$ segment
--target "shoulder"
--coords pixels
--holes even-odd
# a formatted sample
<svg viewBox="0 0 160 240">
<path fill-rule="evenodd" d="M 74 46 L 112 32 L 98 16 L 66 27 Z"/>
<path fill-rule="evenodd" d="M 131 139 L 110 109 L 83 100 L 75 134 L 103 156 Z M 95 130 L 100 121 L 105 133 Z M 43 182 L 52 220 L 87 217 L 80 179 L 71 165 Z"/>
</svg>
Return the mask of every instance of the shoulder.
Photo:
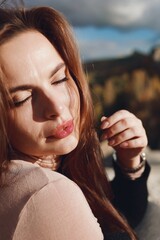
<svg viewBox="0 0 160 240">
<path fill-rule="evenodd" d="M 12 187 L 12 189 L 17 185 L 22 187 L 20 188 L 25 188 L 26 190 L 27 186 L 31 194 L 39 190 L 49 183 L 51 182 L 54 183 L 62 179 L 66 180 L 70 180 L 63 175 L 57 172 L 53 171 L 49 169 L 43 168 L 36 164 L 20 160 L 12 160 L 9 169 L 8 173 L 6 176 L 6 182 L 8 186 Z"/>
<path fill-rule="evenodd" d="M 45 184 L 39 189 L 33 193 L 24 206 L 19 216 L 19 220 L 16 228 L 14 234 L 15 240 L 20 239 L 19 237 L 23 232 L 23 239 L 56 239 L 72 239 L 76 240 L 81 239 L 88 240 L 93 239 L 96 235 L 95 239 L 102 239 L 102 235 L 101 230 L 97 222 L 97 220 L 94 216 L 81 190 L 74 182 L 69 179 L 58 173 L 54 172 L 54 177 L 48 176 L 48 172 L 44 174 L 49 179 L 47 184 Z M 27 237 L 24 237 L 24 232 Z"/>
<path fill-rule="evenodd" d="M 15 160 L 11 162 L 10 171 L 7 177 L 7 186 L 2 189 L 3 193 L 0 196 L 0 201 L 5 203 L 6 209 L 10 207 L 9 206 L 5 199 L 10 199 L 10 205 L 13 205 L 16 212 L 20 212 L 27 203 L 31 204 L 35 200 L 41 204 L 47 199 L 51 199 L 56 204 L 61 205 L 61 209 L 67 205 L 79 204 L 83 202 L 85 206 L 89 207 L 84 195 L 78 185 L 74 182 L 60 173 L 46 169 L 34 164 L 18 160 L 16 162 Z"/>
<path fill-rule="evenodd" d="M 7 216 L 12 215 L 17 216 L 30 198 L 42 189 L 47 189 L 49 188 L 47 186 L 51 183 L 56 186 L 59 182 L 63 181 L 64 182 L 68 182 L 73 185 L 70 180 L 61 174 L 50 170 L 44 169 L 34 164 L 19 160 L 14 160 L 13 162 L 12 160 L 7 173 L 4 177 L 5 177 L 5 183 L 3 187 L 4 188 L 0 188 L 0 213 L 4 212 L 4 216 L 6 212 L 8 212 Z M 7 198 L 10 201 L 6 201 Z"/>
<path fill-rule="evenodd" d="M 0 190 L 0 216 L 1 214 L 0 223 L 0 235 L 5 237 L 3 239 L 8 239 L 15 227 L 18 223 L 21 215 L 26 209 L 33 210 L 33 204 L 35 201 L 41 203 L 37 205 L 39 205 L 43 202 L 43 197 L 47 197 L 47 199 L 51 199 L 51 196 L 48 197 L 47 195 L 52 185 L 53 193 L 58 203 L 58 194 L 62 194 L 64 187 L 68 183 L 68 185 L 75 185 L 74 183 L 63 175 L 56 172 L 44 169 L 31 163 L 19 160 L 15 160 L 10 162 L 9 170 L 5 176 L 5 185 Z M 42 193 L 45 195 L 42 197 Z M 44 209 L 45 204 L 42 208 Z M 5 229 L 7 225 L 7 230 Z M 34 210 L 35 213 L 35 207 Z M 12 219 L 12 221 L 9 220 Z"/>
<path fill-rule="evenodd" d="M 41 190 L 47 192 L 52 184 L 52 188 L 58 188 L 61 192 L 66 184 L 71 185 L 75 185 L 73 182 L 61 174 L 50 170 L 44 169 L 31 163 L 29 163 L 22 161 L 18 160 L 11 162 L 9 170 L 5 177 L 6 183 L 0 190 L 0 213 L 3 212 L 7 219 L 11 215 L 17 217 L 21 211 L 28 201 L 33 196 L 40 192 L 41 194 Z M 10 201 L 6 201 L 7 198 Z"/>
<path fill-rule="evenodd" d="M 18 161 L 14 161 L 14 167 L 13 165 L 11 169 L 12 173 L 16 168 L 17 176 L 15 176 L 14 184 L 11 184 L 11 186 L 14 190 L 14 186 L 19 185 L 18 189 L 23 189 L 30 193 L 30 197 L 29 200 L 34 199 L 39 202 L 44 200 L 48 197 L 49 198 L 54 197 L 54 201 L 58 200 L 59 204 L 63 205 L 70 204 L 70 202 L 73 206 L 73 201 L 77 199 L 79 200 L 78 202 L 82 201 L 87 202 L 81 190 L 77 184 L 68 178 L 61 174 L 57 172 L 53 171 L 49 169 L 46 169 L 34 164 L 22 161 L 16 160 Z M 66 201 L 69 200 L 68 202 Z"/>
</svg>

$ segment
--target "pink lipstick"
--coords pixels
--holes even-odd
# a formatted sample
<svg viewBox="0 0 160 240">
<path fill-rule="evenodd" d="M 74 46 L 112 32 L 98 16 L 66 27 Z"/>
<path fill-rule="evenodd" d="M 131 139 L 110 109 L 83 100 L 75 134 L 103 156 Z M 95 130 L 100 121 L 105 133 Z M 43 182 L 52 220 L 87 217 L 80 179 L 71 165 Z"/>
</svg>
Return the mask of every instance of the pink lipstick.
<svg viewBox="0 0 160 240">
<path fill-rule="evenodd" d="M 57 127 L 53 132 L 53 135 L 51 136 L 49 136 L 49 138 L 53 137 L 59 139 L 65 138 L 66 137 L 72 133 L 74 128 L 73 120 L 68 120 L 70 121 L 67 121 L 62 124 L 58 126 Z"/>
</svg>

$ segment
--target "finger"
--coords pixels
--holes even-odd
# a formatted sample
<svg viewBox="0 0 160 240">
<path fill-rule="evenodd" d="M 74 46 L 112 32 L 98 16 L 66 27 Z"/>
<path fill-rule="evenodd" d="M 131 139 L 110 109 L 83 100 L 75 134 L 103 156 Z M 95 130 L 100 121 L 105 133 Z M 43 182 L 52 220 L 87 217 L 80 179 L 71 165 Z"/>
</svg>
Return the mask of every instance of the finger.
<svg viewBox="0 0 160 240">
<path fill-rule="evenodd" d="M 108 144 L 113 147 L 114 146 L 120 145 L 122 143 L 128 141 L 132 139 L 144 137 L 146 138 L 146 135 L 144 129 L 136 128 L 138 127 L 134 127 L 132 128 L 126 129 L 125 131 L 121 132 L 113 137 L 108 139 Z"/>
<path fill-rule="evenodd" d="M 139 135 L 142 130 L 143 132 L 143 128 L 144 129 L 140 120 L 136 118 L 130 117 L 128 118 L 122 119 L 122 120 L 116 123 L 107 129 L 105 130 L 105 134 L 107 138 L 111 138 L 115 136 L 116 135 L 121 134 L 119 133 L 123 132 L 128 129 L 132 129 L 133 132 L 134 130 L 134 134 L 137 135 L 137 134 Z M 123 134 L 122 135 L 123 137 Z"/>
<path fill-rule="evenodd" d="M 133 117 L 136 118 L 135 115 L 126 110 L 120 110 L 118 111 L 112 115 L 110 117 L 106 118 L 103 116 L 101 119 L 102 123 L 101 128 L 103 129 L 105 128 L 104 125 L 106 126 L 106 124 L 108 128 L 109 127 L 113 125 L 117 122 L 121 120 L 129 117 Z"/>
<path fill-rule="evenodd" d="M 102 128 L 100 129 L 106 129 L 108 127 L 109 123 L 107 120 L 108 118 L 106 116 L 102 116 L 101 120 L 101 124 L 102 123 L 100 127 Z"/>
<path fill-rule="evenodd" d="M 120 144 L 119 147 L 124 148 L 130 148 L 134 149 L 138 148 L 142 148 L 142 149 L 146 147 L 148 143 L 147 138 L 143 136 L 144 137 L 141 137 L 129 140 Z"/>
<path fill-rule="evenodd" d="M 106 116 L 102 116 L 101 118 L 101 122 L 102 122 L 108 118 Z"/>
</svg>

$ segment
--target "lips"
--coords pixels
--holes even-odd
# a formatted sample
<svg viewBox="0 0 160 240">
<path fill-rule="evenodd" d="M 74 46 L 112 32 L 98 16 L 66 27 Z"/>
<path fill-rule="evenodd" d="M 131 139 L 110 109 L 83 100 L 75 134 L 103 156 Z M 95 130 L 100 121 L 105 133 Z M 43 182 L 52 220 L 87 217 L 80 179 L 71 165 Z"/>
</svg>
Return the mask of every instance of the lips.
<svg viewBox="0 0 160 240">
<path fill-rule="evenodd" d="M 54 133 L 50 136 L 47 137 L 50 138 L 54 138 L 61 139 L 66 137 L 72 133 L 74 128 L 73 120 L 68 120 L 70 121 L 67 121 L 62 124 L 58 126 L 57 127 L 53 132 Z"/>
</svg>

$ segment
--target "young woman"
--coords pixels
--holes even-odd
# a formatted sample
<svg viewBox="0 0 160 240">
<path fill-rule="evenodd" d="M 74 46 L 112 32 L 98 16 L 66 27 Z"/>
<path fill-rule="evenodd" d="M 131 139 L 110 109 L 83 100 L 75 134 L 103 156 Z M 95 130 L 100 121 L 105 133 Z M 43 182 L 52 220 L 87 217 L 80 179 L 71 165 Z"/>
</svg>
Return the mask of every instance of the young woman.
<svg viewBox="0 0 160 240">
<path fill-rule="evenodd" d="M 73 39 L 70 27 L 62 15 L 55 10 L 47 7 L 38 7 L 31 9 L 0 9 L 0 132 L 1 136 L 0 141 L 0 235 L 3 240 L 18 239 L 28 240 L 33 239 L 79 240 L 122 239 L 136 239 L 135 234 L 127 222 L 126 217 L 132 225 L 137 224 L 143 216 L 147 205 L 147 190 L 146 183 L 149 172 L 149 168 L 142 156 L 142 152 L 147 143 L 145 131 L 140 121 L 131 113 L 125 110 L 119 111 L 109 117 L 101 117 L 103 133 L 102 138 L 108 140 L 109 145 L 116 150 L 117 159 L 114 163 L 116 176 L 112 183 L 112 190 L 107 179 L 104 167 L 99 143 L 94 126 L 93 107 L 88 87 L 82 67 L 76 45 Z"/>
</svg>

